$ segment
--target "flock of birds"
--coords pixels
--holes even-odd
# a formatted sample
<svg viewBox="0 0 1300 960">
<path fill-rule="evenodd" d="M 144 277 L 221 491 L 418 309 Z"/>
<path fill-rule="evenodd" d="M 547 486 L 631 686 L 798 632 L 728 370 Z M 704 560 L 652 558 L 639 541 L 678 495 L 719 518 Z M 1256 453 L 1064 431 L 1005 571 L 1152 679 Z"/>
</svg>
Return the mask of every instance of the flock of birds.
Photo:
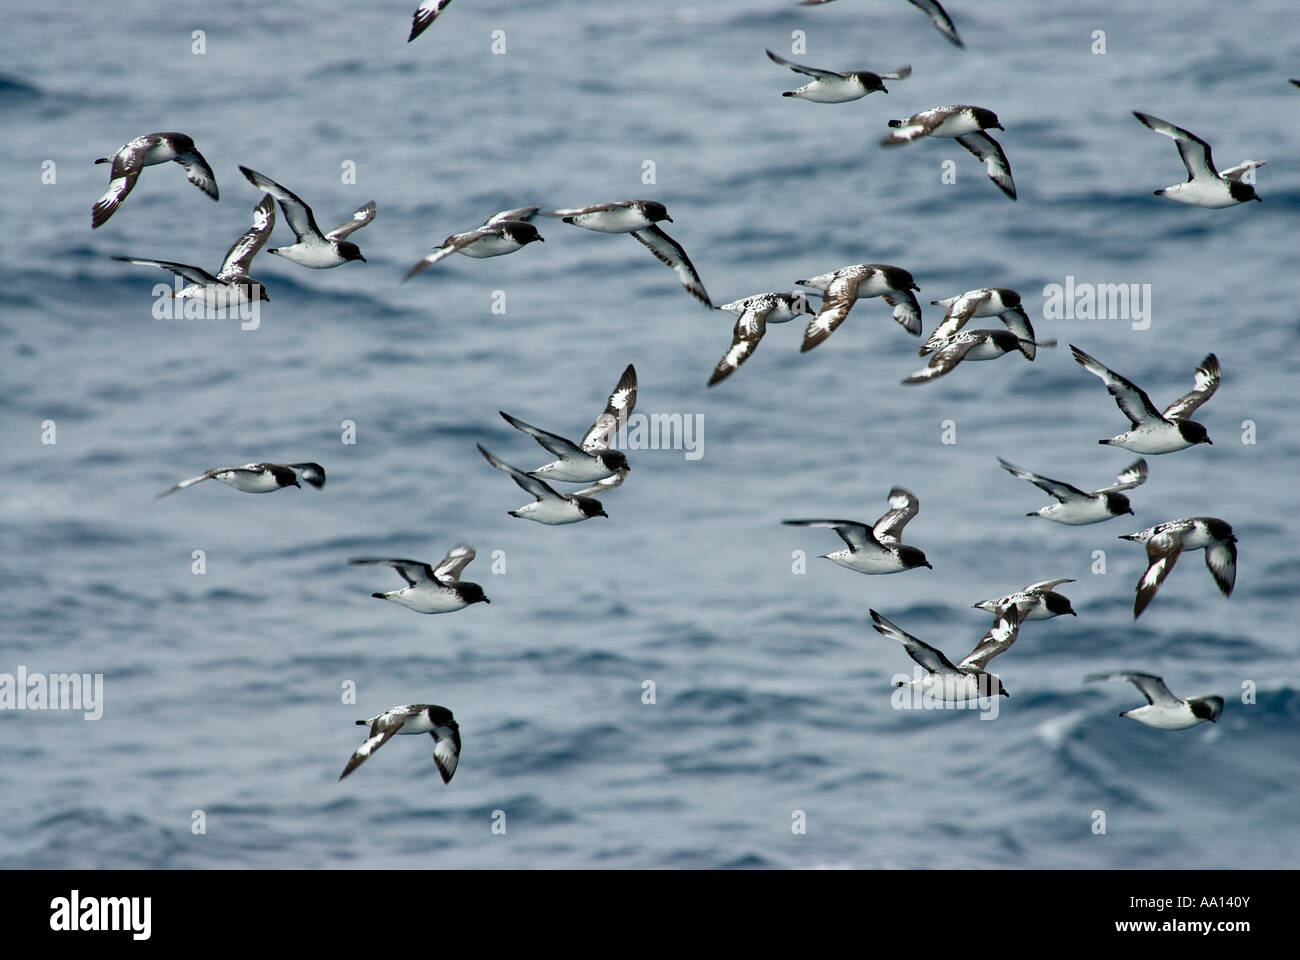
<svg viewBox="0 0 1300 960">
<path fill-rule="evenodd" d="M 539 214 L 594 232 L 631 235 L 674 271 L 686 291 L 704 305 L 736 315 L 731 345 L 713 371 L 710 388 L 730 377 L 753 353 L 769 325 L 810 315 L 801 350 L 816 348 L 842 324 L 858 299 L 881 298 L 908 334 L 921 336 L 922 317 L 913 274 L 898 266 L 874 263 L 848 265 L 796 283 L 821 297 L 815 310 L 804 292 L 767 292 L 714 306 L 686 250 L 658 226 L 673 220 L 662 202 L 632 199 L 547 212 L 535 205 L 500 211 L 476 228 L 452 235 L 408 271 L 406 281 L 454 253 L 473 258 L 502 257 L 543 239 L 533 221 Z M 368 202 L 332 230 L 322 232 L 309 205 L 278 181 L 240 165 L 242 176 L 264 194 L 254 208 L 252 227 L 232 245 L 217 273 L 174 261 L 121 257 L 115 259 L 166 269 L 187 282 L 172 296 L 201 299 L 210 310 L 269 300 L 265 285 L 250 276 L 251 264 L 275 228 L 277 203 L 296 241 L 267 251 L 306 268 L 326 269 L 366 259 L 350 236 L 376 219 L 376 205 Z M 482 456 L 533 498 L 509 515 L 553 526 L 609 516 L 597 496 L 623 484 L 631 465 L 614 443 L 637 401 L 636 370 L 627 366 L 603 410 L 578 443 L 502 412 L 504 420 L 533 439 L 556 459 L 524 472 L 479 446 Z M 974 606 L 994 614 L 994 624 L 959 663 L 870 610 L 875 630 L 899 642 L 925 673 L 907 684 L 940 701 L 965 702 L 1010 694 L 988 663 L 1014 643 L 1023 622 L 1076 614 L 1067 597 L 1053 589 L 1070 579 L 1050 579 Z M 1028 361 L 1055 340 L 1038 340 L 1020 295 L 1010 288 L 981 288 L 932 302 L 945 314 L 918 351 L 928 365 L 901 382 L 910 386 L 943 377 L 962 363 L 1019 353 Z M 1141 388 L 1073 345 L 1074 360 L 1103 382 L 1131 428 L 1100 443 L 1147 455 L 1162 455 L 1211 442 L 1206 429 L 1190 417 L 1216 390 L 1222 377 L 1217 357 L 1209 354 L 1196 370 L 1193 390 L 1161 410 Z M 1230 595 L 1236 578 L 1236 538 L 1229 523 L 1210 516 L 1167 521 L 1121 538 L 1144 545 L 1149 565 L 1137 584 L 1133 617 L 1141 616 L 1183 551 L 1205 550 L 1205 563 L 1222 594 Z M 922 550 L 899 539 L 920 505 L 913 493 L 897 487 L 889 492 L 887 512 L 872 524 L 836 519 L 789 519 L 787 526 L 832 528 L 846 547 L 823 556 L 856 573 L 880 576 L 931 565 Z M 949 104 L 890 121 L 882 146 L 905 145 L 927 137 L 954 139 L 983 162 L 990 179 L 1013 201 L 1017 195 L 1007 155 L 988 130 L 1005 130 L 994 111 L 978 106 Z M 215 174 L 188 135 L 164 131 L 137 137 L 97 163 L 111 163 L 110 187 L 92 208 L 92 228 L 100 228 L 116 213 L 146 167 L 176 161 L 193 184 L 215 201 L 219 198 Z M 480 585 L 459 579 L 476 551 L 460 543 L 438 563 L 379 556 L 351 558 L 350 564 L 392 567 L 405 583 L 401 589 L 371 594 L 421 614 L 449 613 L 488 599 Z M 1181 203 L 1217 209 L 1259 199 L 1252 184 L 1256 160 L 1218 172 L 1205 140 L 1155 117 L 1135 111 L 1138 121 L 1175 141 L 1189 179 L 1154 193 Z M 1134 512 L 1125 493 L 1148 480 L 1148 464 L 1139 458 L 1106 487 L 1088 491 L 1001 460 L 1004 470 L 1039 487 L 1056 502 L 1027 514 L 1066 525 L 1092 524 Z M 356 723 L 369 727 L 366 741 L 351 755 L 340 780 L 395 734 L 429 734 L 435 742 L 434 759 L 444 783 L 453 777 L 460 752 L 460 728 L 447 707 L 410 703 Z M 1176 698 L 1157 676 L 1139 672 L 1093 674 L 1086 680 L 1125 679 L 1135 684 L 1148 704 L 1121 714 L 1160 729 L 1181 729 L 1217 719 L 1225 701 L 1219 696 Z M 886 89 L 883 82 L 907 79 L 910 65 L 883 74 L 864 70 L 838 72 L 794 63 L 768 50 L 768 58 L 810 80 L 782 96 L 818 103 L 847 103 Z M 319 463 L 256 463 L 210 469 L 159 494 L 160 498 L 211 478 L 245 493 L 267 493 L 291 486 L 325 486 L 325 470 Z M 935 0 L 911 0 L 957 48 L 964 45 L 951 18 Z M 409 43 L 427 29 L 451 0 L 425 0 L 415 12 Z M 997 317 L 1003 327 L 967 330 L 968 320 Z M 574 493 L 560 493 L 553 483 L 585 485 Z"/>
</svg>

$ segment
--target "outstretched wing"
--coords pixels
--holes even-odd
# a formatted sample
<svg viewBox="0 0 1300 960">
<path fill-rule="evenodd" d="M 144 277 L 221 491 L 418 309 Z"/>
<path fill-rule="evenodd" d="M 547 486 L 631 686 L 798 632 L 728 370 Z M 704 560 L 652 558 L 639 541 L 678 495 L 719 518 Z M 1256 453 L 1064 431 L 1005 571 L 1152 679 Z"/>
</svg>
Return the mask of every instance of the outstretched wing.
<svg viewBox="0 0 1300 960">
<path fill-rule="evenodd" d="M 875 629 L 882 634 L 898 641 L 904 645 L 906 651 L 911 658 L 930 673 L 935 673 L 941 671 L 956 672 L 957 668 L 951 662 L 942 652 L 900 629 L 873 609 L 869 611 Z"/>
<path fill-rule="evenodd" d="M 872 533 L 876 540 L 882 543 L 889 541 L 897 542 L 901 536 L 903 528 L 919 512 L 919 500 L 911 492 L 899 487 L 894 487 L 890 492 L 888 500 L 890 510 L 877 520 L 872 529 Z"/>
<path fill-rule="evenodd" d="M 498 412 L 510 425 L 532 437 L 544 448 L 557 457 L 583 459 L 583 451 L 569 440 L 531 425 L 508 414 L 503 411 Z"/>
<path fill-rule="evenodd" d="M 852 274 L 833 279 L 824 292 L 821 308 L 806 329 L 800 352 L 806 352 L 814 348 L 830 336 L 845 319 L 858 298 L 858 289 L 864 275 Z"/>
<path fill-rule="evenodd" d="M 766 321 L 773 308 L 751 308 L 745 310 L 737 320 L 733 329 L 733 341 L 731 347 L 715 367 L 707 385 L 711 387 L 730 376 L 753 353 L 766 331 Z"/>
<path fill-rule="evenodd" d="M 1139 581 L 1136 590 L 1134 617 L 1135 621 L 1150 602 L 1175 565 L 1183 547 L 1182 538 L 1175 535 L 1163 534 L 1151 538 L 1146 545 L 1149 565 L 1143 576 Z"/>
<path fill-rule="evenodd" d="M 323 467 L 319 464 L 311 462 L 293 463 L 285 465 L 297 472 L 301 478 L 317 489 L 322 488 L 326 482 L 326 476 Z"/>
<path fill-rule="evenodd" d="M 607 401 L 605 409 L 585 433 L 580 445 L 582 450 L 589 453 L 596 450 L 609 449 L 612 445 L 618 432 L 625 424 L 635 405 L 637 396 L 637 377 L 634 365 L 628 364 Z"/>
<path fill-rule="evenodd" d="M 476 552 L 473 547 L 465 544 L 459 544 L 453 548 L 438 564 L 432 572 L 436 579 L 444 581 L 458 581 L 464 569 L 476 557 Z"/>
<path fill-rule="evenodd" d="M 570 495 L 576 498 L 591 498 L 600 495 L 621 485 L 629 472 L 626 468 L 620 468 L 613 474 Z"/>
<path fill-rule="evenodd" d="M 380 731 L 376 731 L 354 752 L 340 776 L 339 781 L 346 777 L 365 761 L 368 757 L 391 739 L 395 731 L 391 728 Z"/>
<path fill-rule="evenodd" d="M 201 268 L 176 262 L 152 260 L 148 259 L 114 256 L 113 259 L 125 262 L 159 267 L 175 274 L 192 283 L 203 285 L 221 284 L 219 279 Z"/>
<path fill-rule="evenodd" d="M 1017 637 L 1021 616 L 1018 605 L 1013 604 L 997 611 L 995 622 L 973 650 L 958 665 L 957 669 L 984 672 L 990 660 L 1009 649 Z"/>
<path fill-rule="evenodd" d="M 457 767 L 461 743 L 458 722 L 449 719 L 444 723 L 439 724 L 430 734 L 435 742 L 433 757 L 444 783 L 449 783 Z"/>
<path fill-rule="evenodd" d="M 1144 483 L 1148 476 L 1148 466 L 1145 459 L 1138 459 L 1118 475 L 1115 483 L 1094 492 L 1098 494 L 1118 492 L 1136 487 Z"/>
<path fill-rule="evenodd" d="M 1072 485 L 1037 475 L 998 456 L 998 460 L 1002 467 L 1016 477 L 1030 482 L 1063 503 L 1073 500 L 1088 500 L 1092 498 L 1090 494 Z"/>
<path fill-rule="evenodd" d="M 509 474 L 519 487 L 529 493 L 538 501 L 549 499 L 563 499 L 553 488 L 543 481 L 529 475 L 498 459 L 480 445 L 476 445 L 478 450 L 492 466 Z"/>
<path fill-rule="evenodd" d="M 367 225 L 375 218 L 377 210 L 374 200 L 357 209 L 349 220 L 336 226 L 325 235 L 327 239 L 342 240 L 355 231 Z"/>
<path fill-rule="evenodd" d="M 711 309 L 712 304 L 695 267 L 680 244 L 654 224 L 653 224 L 647 227 L 633 231 L 631 235 L 649 249 L 663 263 L 669 266 L 676 272 L 683 287 L 693 296 Z"/>
<path fill-rule="evenodd" d="M 843 78 L 845 74 L 801 65 L 780 57 L 768 48 L 765 53 L 773 62 L 787 67 L 795 72 L 819 79 L 836 78 Z"/>
<path fill-rule="evenodd" d="M 1267 161 L 1261 160 L 1247 161 L 1227 169 L 1219 172 L 1219 176 L 1225 180 L 1232 181 L 1240 181 L 1249 172 L 1266 164 Z"/>
<path fill-rule="evenodd" d="M 1074 357 L 1077 362 L 1104 382 L 1119 408 L 1136 428 L 1146 424 L 1162 422 L 1164 418 L 1160 412 L 1154 407 L 1147 394 L 1130 381 L 1107 368 L 1091 356 L 1073 345 L 1069 345 Z"/>
<path fill-rule="evenodd" d="M 413 14 L 412 28 L 407 42 L 411 42 L 429 27 L 451 0 L 423 0 Z"/>
<path fill-rule="evenodd" d="M 943 344 L 931 358 L 926 368 L 917 371 L 900 382 L 905 385 L 910 385 L 930 381 L 951 372 L 979 342 L 977 338 L 968 334 L 964 334 Z"/>
<path fill-rule="evenodd" d="M 1001 146 L 993 138 L 982 132 L 955 137 L 956 141 L 984 163 L 987 175 L 1008 197 L 1015 201 L 1017 195 L 1008 160 Z"/>
<path fill-rule="evenodd" d="M 1237 549 L 1234 541 L 1230 540 L 1213 544 L 1205 549 L 1205 562 L 1218 587 L 1224 595 L 1231 595 L 1235 581 L 1237 557 Z"/>
<path fill-rule="evenodd" d="M 263 175 L 244 166 L 239 166 L 240 170 L 253 185 L 276 198 L 280 205 L 288 224 L 297 238 L 312 237 L 323 240 L 323 236 L 317 225 L 310 207 L 296 195 L 278 183 Z"/>
<path fill-rule="evenodd" d="M 273 197 L 268 193 L 262 199 L 253 211 L 253 222 L 251 228 L 236 241 L 228 251 L 217 276 L 221 280 L 230 280 L 247 277 L 254 257 L 267 241 L 274 227 L 275 218 Z"/>
<path fill-rule="evenodd" d="M 372 557 L 349 558 L 349 564 L 356 565 L 384 565 L 394 568 L 406 583 L 411 586 L 415 586 L 420 583 L 435 583 L 438 578 L 434 570 L 427 563 L 407 559 Z"/>
<path fill-rule="evenodd" d="M 1165 685 L 1161 677 L 1145 673 L 1135 672 L 1092 673 L 1085 678 L 1085 682 L 1090 682 L 1116 680 L 1125 680 L 1133 683 L 1146 698 L 1149 704 L 1158 704 L 1167 705 L 1176 703 L 1177 699 Z"/>
<path fill-rule="evenodd" d="M 132 167 L 121 170 L 121 176 L 115 176 L 111 179 L 108 191 L 92 206 L 92 228 L 99 228 L 113 215 L 134 186 L 140 174 L 140 167 Z M 113 173 L 119 173 L 115 162 Z"/>
<path fill-rule="evenodd" d="M 1219 175 L 1214 167 L 1210 144 L 1186 130 L 1148 114 L 1134 111 L 1134 116 L 1150 129 L 1173 139 L 1188 173 L 1188 181 L 1200 178 L 1218 179 Z"/>
<path fill-rule="evenodd" d="M 1032 584 L 1024 588 L 1021 592 L 1026 593 L 1045 593 L 1052 590 L 1054 587 L 1064 583 L 1075 582 L 1074 578 L 1060 578 L 1040 582 Z"/>
<path fill-rule="evenodd" d="M 951 43 L 956 47 L 963 48 L 964 44 L 959 36 L 955 26 L 947 13 L 937 0 L 909 0 L 912 5 L 923 11 L 929 16 L 937 30 Z"/>
<path fill-rule="evenodd" d="M 889 552 L 876 538 L 869 526 L 858 522 L 842 520 L 806 519 L 782 520 L 784 525 L 831 528 L 835 530 L 850 549 L 854 551 L 879 552 Z"/>
<path fill-rule="evenodd" d="M 912 291 L 892 291 L 882 295 L 881 299 L 893 308 L 893 318 L 910 333 L 914 335 L 920 335 L 922 328 L 920 307 Z"/>
<path fill-rule="evenodd" d="M 1193 390 L 1172 403 L 1163 413 L 1167 419 L 1187 419 L 1201 405 L 1210 399 L 1218 388 L 1221 378 L 1221 369 L 1215 354 L 1208 354 L 1196 370 Z"/>
<path fill-rule="evenodd" d="M 483 226 L 490 226 L 500 222 L 508 221 L 529 222 L 538 214 L 540 207 L 536 206 L 529 206 L 501 211 L 491 216 L 484 222 Z"/>
</svg>

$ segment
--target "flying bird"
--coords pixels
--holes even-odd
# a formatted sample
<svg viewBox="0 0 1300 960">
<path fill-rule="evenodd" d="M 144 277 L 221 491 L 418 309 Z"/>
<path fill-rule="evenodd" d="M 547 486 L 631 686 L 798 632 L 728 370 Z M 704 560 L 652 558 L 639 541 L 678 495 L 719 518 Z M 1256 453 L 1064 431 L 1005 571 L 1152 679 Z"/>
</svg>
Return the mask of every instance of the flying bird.
<svg viewBox="0 0 1300 960">
<path fill-rule="evenodd" d="M 486 258 L 500 256 L 514 252 L 532 242 L 545 242 L 536 228 L 529 222 L 540 208 L 534 206 L 502 211 L 489 218 L 482 226 L 470 231 L 449 236 L 439 248 L 419 261 L 405 276 L 403 282 L 410 279 L 440 260 L 454 253 L 476 258 Z"/>
<path fill-rule="evenodd" d="M 801 65 L 785 59 L 768 49 L 765 54 L 774 62 L 813 79 L 809 82 L 793 91 L 783 92 L 784 97 L 797 98 L 819 103 L 841 103 L 854 101 L 876 91 L 889 93 L 882 80 L 900 80 L 910 76 L 912 69 L 910 65 L 901 67 L 891 73 L 879 74 L 868 71 L 852 71 L 841 73 Z"/>
<path fill-rule="evenodd" d="M 1054 617 L 1067 614 L 1078 617 L 1068 598 L 1052 589 L 1060 584 L 1074 582 L 1073 578 L 1060 578 L 1040 582 L 1030 585 L 1017 592 L 991 600 L 977 601 L 972 607 L 997 614 L 1000 609 L 1014 605 L 1019 611 L 1020 621 L 1050 619 Z"/>
<path fill-rule="evenodd" d="M 1261 201 L 1252 184 L 1254 168 L 1264 165 L 1265 161 L 1247 161 L 1220 173 L 1213 164 L 1210 144 L 1188 131 L 1148 114 L 1134 111 L 1134 116 L 1150 129 L 1174 140 L 1188 175 L 1188 181 L 1153 191 L 1155 195 L 1186 204 L 1209 208 L 1223 208 L 1252 200 Z"/>
<path fill-rule="evenodd" d="M 1204 549 L 1206 566 L 1221 592 L 1230 597 L 1235 583 L 1237 559 L 1237 540 L 1229 523 L 1213 517 L 1196 517 L 1169 521 L 1119 538 L 1146 545 L 1148 568 L 1137 584 L 1134 611 L 1135 620 L 1141 615 L 1173 568 L 1182 551 Z"/>
<path fill-rule="evenodd" d="M 707 384 L 711 388 L 734 373 L 753 353 L 766 332 L 767 324 L 788 322 L 801 315 L 814 313 L 803 293 L 768 293 L 751 296 L 714 308 L 730 312 L 738 318 L 733 329 L 732 345 L 716 366 Z"/>
<path fill-rule="evenodd" d="M 864 574 L 888 574 L 924 566 L 933 569 L 923 552 L 917 548 L 901 544 L 900 539 L 904 526 L 919 512 L 919 500 L 907 490 L 896 486 L 889 493 L 888 504 L 890 509 L 871 526 L 857 522 L 844 520 L 799 519 L 781 521 L 787 526 L 827 527 L 835 530 L 848 547 L 822 556 L 845 568 Z"/>
<path fill-rule="evenodd" d="M 399 705 L 375 717 L 356 721 L 356 725 L 369 726 L 368 738 L 352 755 L 339 778 L 345 778 L 395 735 L 414 735 L 428 733 L 434 741 L 433 758 L 444 783 L 449 783 L 457 768 L 461 742 L 458 723 L 454 719 L 451 711 L 442 706 L 430 704 Z"/>
<path fill-rule="evenodd" d="M 197 476 L 182 481 L 157 495 L 154 499 L 161 499 L 177 491 L 209 479 L 215 479 L 240 491 L 250 493 L 267 493 L 291 486 L 301 488 L 300 478 L 319 490 L 327 481 L 323 467 L 315 463 L 295 463 L 286 465 L 258 462 L 236 467 L 215 468 Z"/>
<path fill-rule="evenodd" d="M 1002 467 L 1016 477 L 1030 482 L 1055 498 L 1057 502 L 1026 514 L 1069 525 L 1082 525 L 1100 522 L 1116 516 L 1133 513 L 1129 499 L 1120 492 L 1142 485 L 1149 475 L 1146 460 L 1140 459 L 1125 468 L 1111 485 L 1091 491 L 1084 491 L 1067 483 L 1040 476 L 998 457 Z"/>
<path fill-rule="evenodd" d="M 1009 330 L 1023 341 L 1026 358 L 1032 361 L 1035 357 L 1034 344 L 1035 333 L 1017 291 L 1005 288 L 980 288 L 941 300 L 931 301 L 932 305 L 944 306 L 946 315 L 917 353 L 923 357 L 940 347 L 945 341 L 959 333 L 970 319 L 997 316 Z"/>
<path fill-rule="evenodd" d="M 498 459 L 479 444 L 477 448 L 493 467 L 509 474 L 518 486 L 534 497 L 534 501 L 508 513 L 512 516 L 550 525 L 559 525 L 580 522 L 591 517 L 608 517 L 600 501 L 583 493 L 577 494 L 561 495 L 543 480 L 529 475 Z"/>
<path fill-rule="evenodd" d="M 1119 717 L 1128 717 L 1153 728 L 1165 730 L 1186 729 L 1206 721 L 1216 722 L 1226 702 L 1219 696 L 1199 696 L 1180 699 L 1174 696 L 1164 683 L 1162 677 L 1140 672 L 1095 673 L 1086 677 L 1085 682 L 1125 680 L 1133 683 L 1148 701 L 1146 705 L 1119 713 Z"/>
<path fill-rule="evenodd" d="M 979 361 L 996 359 L 1009 353 L 1018 351 L 1030 360 L 1036 355 L 1036 347 L 1056 347 L 1056 339 L 1038 340 L 1022 338 L 1009 330 L 997 329 L 964 330 L 940 342 L 936 352 L 932 354 L 927 366 L 903 379 L 901 384 L 912 385 L 931 381 L 947 374 L 963 361 Z"/>
<path fill-rule="evenodd" d="M 173 298 L 201 298 L 209 309 L 220 309 L 258 300 L 270 301 L 265 285 L 249 276 L 249 271 L 253 258 L 265 243 L 274 226 L 274 205 L 268 193 L 254 209 L 252 227 L 229 248 L 221 267 L 215 276 L 198 267 L 176 262 L 116 256 L 114 259 L 130 263 L 160 267 L 188 281 L 186 286 L 172 293 Z"/>
<path fill-rule="evenodd" d="M 984 131 L 991 129 L 1005 130 L 993 111 L 978 106 L 948 105 L 920 112 L 905 119 L 889 120 L 888 125 L 895 130 L 881 141 L 883 147 L 906 144 L 927 136 L 953 139 L 985 164 L 986 174 L 1010 199 L 1015 200 L 1017 195 L 1008 160 L 1000 144 Z"/>
<path fill-rule="evenodd" d="M 92 206 L 92 229 L 100 227 L 113 215 L 132 189 L 144 167 L 173 161 L 179 163 L 185 171 L 188 180 L 215 201 L 219 199 L 218 189 L 214 174 L 210 166 L 196 148 L 192 139 L 184 134 L 172 132 L 158 132 L 137 137 L 125 144 L 113 156 L 96 159 L 95 164 L 111 163 L 109 190 Z"/>
<path fill-rule="evenodd" d="M 1154 455 L 1174 452 L 1199 443 L 1212 444 L 1205 427 L 1189 418 L 1198 407 L 1210 399 L 1218 388 L 1221 378 L 1220 364 L 1214 354 L 1207 355 L 1196 371 L 1193 389 L 1161 411 L 1157 410 L 1147 394 L 1130 381 L 1107 368 L 1087 353 L 1071 345 L 1073 356 L 1078 363 L 1105 383 L 1110 394 L 1132 425 L 1132 429 L 1109 439 L 1098 440 L 1099 444 L 1117 446 L 1137 453 Z"/>
<path fill-rule="evenodd" d="M 300 265 L 316 269 L 327 269 L 349 261 L 366 261 L 356 244 L 346 239 L 350 234 L 371 222 L 377 211 L 373 201 L 357 209 L 350 219 L 323 234 L 317 225 L 311 208 L 295 194 L 271 179 L 244 166 L 239 166 L 240 170 L 253 185 L 270 194 L 278 201 L 286 221 L 296 236 L 296 243 L 286 247 L 268 249 L 268 253 L 280 256 Z"/>
<path fill-rule="evenodd" d="M 1016 641 L 1021 617 L 1016 605 L 998 610 L 995 622 L 968 655 L 955 665 L 939 650 L 902 630 L 874 610 L 869 611 L 876 631 L 902 643 L 909 656 L 928 673 L 921 679 L 894 684 L 918 689 L 925 695 L 946 701 L 959 702 L 999 696 L 1010 696 L 998 676 L 987 672 L 986 667 L 993 658 L 1006 651 Z"/>
<path fill-rule="evenodd" d="M 625 453 L 612 447 L 620 428 L 624 426 L 635 405 L 637 392 L 637 379 L 634 365 L 628 364 L 610 395 L 605 408 L 584 435 L 580 445 L 528 424 L 502 411 L 500 415 L 514 427 L 532 437 L 557 459 L 529 472 L 530 476 L 552 481 L 587 483 L 602 480 L 630 468 Z"/>
<path fill-rule="evenodd" d="M 543 215 L 562 218 L 565 223 L 601 233 L 629 233 L 652 252 L 656 258 L 676 272 L 683 287 L 707 307 L 712 307 L 712 303 L 694 266 L 682 246 L 657 226 L 660 221 L 673 222 L 663 203 L 656 201 L 639 200 L 602 203 L 584 207 L 552 211 Z"/>
<path fill-rule="evenodd" d="M 801 352 L 807 352 L 828 338 L 843 321 L 859 298 L 879 297 L 892 307 L 894 319 L 910 333 L 919 336 L 921 332 L 921 309 L 912 291 L 920 289 L 908 271 L 888 264 L 858 264 L 843 267 L 831 272 L 796 282 L 799 286 L 807 286 L 821 292 L 823 297 L 821 308 L 806 329 Z"/>
<path fill-rule="evenodd" d="M 430 614 L 452 612 L 478 602 L 490 603 L 480 584 L 459 580 L 464 569 L 476 556 L 475 550 L 466 544 L 455 546 L 434 568 L 425 562 L 393 558 L 371 557 L 350 558 L 348 562 L 354 565 L 382 565 L 394 568 L 407 584 L 404 588 L 384 593 L 372 593 L 372 597 L 391 601 L 419 613 Z"/>
</svg>

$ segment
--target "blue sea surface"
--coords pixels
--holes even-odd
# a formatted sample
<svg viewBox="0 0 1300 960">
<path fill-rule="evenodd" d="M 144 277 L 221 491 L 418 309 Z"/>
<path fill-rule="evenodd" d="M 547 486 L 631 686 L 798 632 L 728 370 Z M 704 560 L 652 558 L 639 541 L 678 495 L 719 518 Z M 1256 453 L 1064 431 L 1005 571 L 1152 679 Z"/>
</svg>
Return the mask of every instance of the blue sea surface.
<svg viewBox="0 0 1300 960">
<path fill-rule="evenodd" d="M 115 1 L 76 7 L 17 0 L 0 37 L 1 196 L 0 567 L 0 672 L 103 674 L 102 719 L 67 710 L 0 710 L 0 866 L 36 868 L 1067 868 L 1291 867 L 1298 847 L 1297 395 L 1300 162 L 1300 44 L 1293 3 L 950 1 L 966 50 L 953 48 L 903 0 L 622 2 L 455 0 L 416 42 L 406 43 L 413 3 Z M 747 365 L 715 389 L 704 384 L 730 342 L 732 316 L 704 310 L 638 242 L 538 219 L 545 242 L 498 259 L 449 258 L 404 285 L 402 274 L 442 239 L 510 206 L 562 207 L 654 197 L 719 304 L 861 261 L 897 264 L 917 277 L 927 336 L 942 314 L 928 302 L 984 285 L 1017 288 L 1049 350 L 963 366 L 931 385 L 898 384 L 925 363 L 881 300 L 863 300 L 826 344 L 800 355 L 803 320 L 772 328 Z M 373 199 L 379 216 L 353 238 L 368 260 L 318 272 L 260 253 L 252 271 L 271 291 L 255 331 L 229 319 L 156 319 L 153 288 L 171 277 L 112 256 L 178 260 L 214 270 L 260 198 L 235 166 L 257 169 L 303 196 L 326 228 Z M 628 483 L 602 498 L 611 518 L 551 528 L 507 516 L 528 497 L 480 458 L 475 443 L 527 469 L 547 454 L 497 415 L 499 409 L 573 438 L 588 426 L 627 363 L 639 372 L 638 412 L 700 417 L 702 448 L 632 450 Z M 1025 517 L 1049 499 L 997 467 L 997 456 L 1090 489 L 1106 485 L 1136 455 L 1096 444 L 1126 427 L 1100 382 L 1070 359 L 1072 342 L 1145 387 L 1160 407 L 1186 392 L 1204 355 L 1220 357 L 1223 386 L 1197 414 L 1215 443 L 1149 459 L 1150 481 L 1129 493 L 1137 515 L 1077 528 Z M 993 667 L 1012 693 L 991 722 L 973 710 L 895 710 L 890 680 L 913 669 L 901 646 L 870 629 L 869 608 L 957 658 L 970 650 L 990 621 L 972 602 L 1058 576 L 1080 616 L 1031 623 Z M 1180 516 L 1228 520 L 1241 542 L 1236 591 L 1221 597 L 1197 552 L 1185 555 L 1138 622 L 1131 611 L 1145 552 L 1117 536 Z M 921 499 L 906 535 L 935 568 L 867 578 L 817 557 L 842 546 L 832 531 L 781 526 L 786 517 L 877 518 L 895 484 Z M 881 150 L 887 119 L 952 102 L 994 108 L 1020 196 L 1011 203 L 952 140 Z M 1207 138 L 1221 167 L 1258 158 L 1260 203 L 1205 211 L 1151 195 L 1185 177 L 1173 143 L 1141 126 L 1130 111 L 1150 112 Z M 214 166 L 222 196 L 214 205 L 172 165 L 148 168 L 113 219 L 92 233 L 89 208 L 107 187 L 105 157 L 134 135 L 183 130 Z M 426 617 L 369 596 L 401 585 L 391 570 L 346 564 L 364 553 L 435 561 L 460 540 L 479 551 L 466 573 L 493 602 Z M 336 778 L 364 733 L 353 721 L 413 701 L 450 707 L 464 739 L 455 779 L 441 783 L 427 737 L 397 737 L 341 784 Z M 1218 693 L 1228 702 L 1218 723 L 1165 733 L 1116 716 L 1144 701 L 1129 683 L 1084 684 L 1086 674 L 1121 668 L 1161 674 L 1177 694 Z M 156 503 L 155 493 L 211 467 L 257 460 L 323 463 L 328 485 L 254 497 L 208 482 Z M 860 102 L 828 106 L 780 97 L 804 79 L 768 61 L 764 47 L 820 67 L 915 71 Z M 1149 289 L 1150 327 L 1128 317 L 1047 319 L 1044 289 L 1068 280 Z M 292 242 L 281 216 L 270 246 Z"/>
</svg>

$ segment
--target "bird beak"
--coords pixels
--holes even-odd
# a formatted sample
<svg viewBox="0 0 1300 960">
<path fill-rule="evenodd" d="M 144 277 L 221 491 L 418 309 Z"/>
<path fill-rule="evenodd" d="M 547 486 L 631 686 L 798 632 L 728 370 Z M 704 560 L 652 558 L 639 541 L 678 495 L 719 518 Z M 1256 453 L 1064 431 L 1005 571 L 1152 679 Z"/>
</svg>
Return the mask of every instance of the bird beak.
<svg viewBox="0 0 1300 960">
<path fill-rule="evenodd" d="M 665 219 L 669 222 L 674 222 L 671 216 L 665 216 Z"/>
<path fill-rule="evenodd" d="M 489 598 L 484 597 L 482 601 L 482 602 L 491 604 L 491 602 Z"/>
<path fill-rule="evenodd" d="M 539 236 L 535 239 L 539 242 L 545 242 L 544 238 L 540 236 Z"/>
<path fill-rule="evenodd" d="M 363 262 L 367 262 L 365 257 L 364 256 L 360 256 L 357 258 Z"/>
<path fill-rule="evenodd" d="M 930 569 L 933 569 L 933 565 L 926 561 L 925 566 Z"/>
<path fill-rule="evenodd" d="M 1213 445 L 1213 442 L 1207 437 L 1206 441 L 1205 442 L 1210 445 Z"/>
<path fill-rule="evenodd" d="M 998 129 L 1005 132 L 1005 127 L 999 123 L 997 126 Z"/>
</svg>

